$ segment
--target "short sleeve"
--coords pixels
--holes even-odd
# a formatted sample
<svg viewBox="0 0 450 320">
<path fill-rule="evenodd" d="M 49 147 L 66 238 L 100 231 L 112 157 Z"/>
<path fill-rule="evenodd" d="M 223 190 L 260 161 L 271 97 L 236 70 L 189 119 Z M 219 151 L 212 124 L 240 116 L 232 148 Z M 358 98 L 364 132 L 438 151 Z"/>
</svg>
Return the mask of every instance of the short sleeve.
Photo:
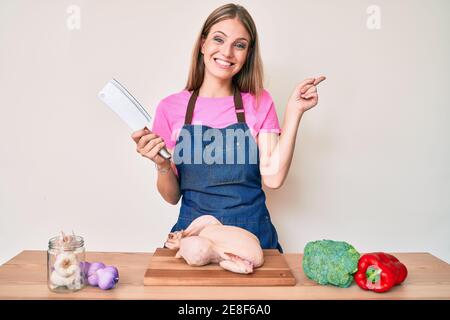
<svg viewBox="0 0 450 320">
<path fill-rule="evenodd" d="M 172 134 L 172 127 L 171 123 L 168 118 L 164 109 L 164 103 L 162 100 L 157 106 L 155 115 L 151 131 L 155 133 L 161 137 L 164 141 L 168 149 L 174 149 L 176 142 L 171 140 Z"/>
<path fill-rule="evenodd" d="M 273 100 L 270 97 L 270 101 L 268 109 L 265 117 L 261 125 L 259 132 L 272 132 L 280 134 L 281 133 L 281 129 L 279 123 L 278 118 Z"/>
</svg>

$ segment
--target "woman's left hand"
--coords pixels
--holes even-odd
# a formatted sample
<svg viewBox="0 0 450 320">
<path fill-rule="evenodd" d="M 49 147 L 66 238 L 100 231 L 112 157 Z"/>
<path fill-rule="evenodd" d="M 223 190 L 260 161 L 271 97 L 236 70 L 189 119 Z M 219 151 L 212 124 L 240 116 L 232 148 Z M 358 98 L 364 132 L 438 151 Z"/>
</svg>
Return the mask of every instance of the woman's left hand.
<svg viewBox="0 0 450 320">
<path fill-rule="evenodd" d="M 327 78 L 325 76 L 321 76 L 317 78 L 309 78 L 298 84 L 290 98 L 288 102 L 288 107 L 296 110 L 300 112 L 304 112 L 312 108 L 317 105 L 318 101 L 318 95 L 316 86 L 321 82 Z"/>
</svg>

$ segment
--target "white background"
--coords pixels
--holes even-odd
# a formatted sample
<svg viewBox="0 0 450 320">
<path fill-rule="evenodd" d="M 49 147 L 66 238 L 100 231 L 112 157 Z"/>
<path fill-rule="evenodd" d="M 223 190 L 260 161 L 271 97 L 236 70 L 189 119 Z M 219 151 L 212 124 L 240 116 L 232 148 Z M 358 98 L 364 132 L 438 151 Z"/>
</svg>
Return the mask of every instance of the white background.
<svg viewBox="0 0 450 320">
<path fill-rule="evenodd" d="M 328 239 L 348 241 L 359 251 L 428 252 L 450 262 L 449 80 L 450 74 L 449 1 L 255 1 L 239 1 L 247 8 L 257 24 L 266 76 L 265 86 L 274 99 L 281 125 L 287 100 L 296 84 L 307 77 L 325 75 L 328 79 L 319 86 L 320 104 L 305 114 L 301 121 L 293 162 L 286 183 L 278 190 L 265 189 L 268 206 L 285 252 L 301 252 L 309 240 Z M 46 250 L 48 239 L 62 230 L 74 231 L 85 237 L 87 250 L 151 252 L 161 246 L 178 215 L 179 207 L 165 203 L 156 188 L 156 178 L 154 164 L 137 154 L 128 129 L 96 96 L 107 80 L 116 77 L 152 112 L 161 99 L 185 88 L 192 47 L 205 18 L 223 1 L 34 1 L 0 0 L 0 264 L 24 250 Z M 370 30 L 366 23 L 370 15 L 365 11 L 373 3 L 381 8 L 381 30 Z M 81 29 L 70 30 L 66 22 L 71 15 L 66 10 L 71 4 L 81 8 Z"/>
</svg>

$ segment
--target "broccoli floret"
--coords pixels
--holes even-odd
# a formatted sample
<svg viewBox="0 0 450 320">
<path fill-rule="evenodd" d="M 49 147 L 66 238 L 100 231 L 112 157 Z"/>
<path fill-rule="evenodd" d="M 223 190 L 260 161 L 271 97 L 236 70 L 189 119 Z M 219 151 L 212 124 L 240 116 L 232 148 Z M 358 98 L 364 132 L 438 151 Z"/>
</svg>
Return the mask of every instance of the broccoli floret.
<svg viewBox="0 0 450 320">
<path fill-rule="evenodd" d="M 304 249 L 303 261 L 302 262 L 303 270 L 307 277 L 323 285 L 330 284 L 340 287 L 349 287 L 353 280 L 353 274 L 357 271 L 357 267 L 360 255 L 353 246 L 345 242 L 329 240 L 320 240 L 307 243 Z"/>
</svg>

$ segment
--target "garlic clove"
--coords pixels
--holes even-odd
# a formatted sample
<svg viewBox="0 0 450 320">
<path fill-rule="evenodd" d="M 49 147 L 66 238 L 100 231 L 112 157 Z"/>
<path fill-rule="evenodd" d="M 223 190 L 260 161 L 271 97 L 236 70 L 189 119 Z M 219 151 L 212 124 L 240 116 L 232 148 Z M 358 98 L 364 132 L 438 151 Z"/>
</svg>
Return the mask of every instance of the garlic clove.
<svg viewBox="0 0 450 320">
<path fill-rule="evenodd" d="M 51 272 L 50 281 L 54 286 L 58 287 L 59 286 L 65 286 L 65 280 L 66 278 L 62 276 L 57 272 L 55 270 Z"/>
<path fill-rule="evenodd" d="M 92 262 L 88 270 L 88 277 L 95 273 L 98 269 L 102 269 L 106 267 L 104 263 L 100 262 Z"/>
<path fill-rule="evenodd" d="M 77 260 L 76 255 L 70 252 L 63 252 L 59 254 L 58 254 L 55 261 L 54 266 L 55 270 L 60 276 L 64 277 L 68 277 L 72 275 L 76 272 L 80 270 L 80 268 L 77 263 Z"/>
<path fill-rule="evenodd" d="M 82 287 L 83 281 L 82 277 L 81 276 L 81 271 L 78 271 L 71 276 L 66 279 L 66 285 L 68 289 L 73 290 L 79 289 Z"/>
</svg>

